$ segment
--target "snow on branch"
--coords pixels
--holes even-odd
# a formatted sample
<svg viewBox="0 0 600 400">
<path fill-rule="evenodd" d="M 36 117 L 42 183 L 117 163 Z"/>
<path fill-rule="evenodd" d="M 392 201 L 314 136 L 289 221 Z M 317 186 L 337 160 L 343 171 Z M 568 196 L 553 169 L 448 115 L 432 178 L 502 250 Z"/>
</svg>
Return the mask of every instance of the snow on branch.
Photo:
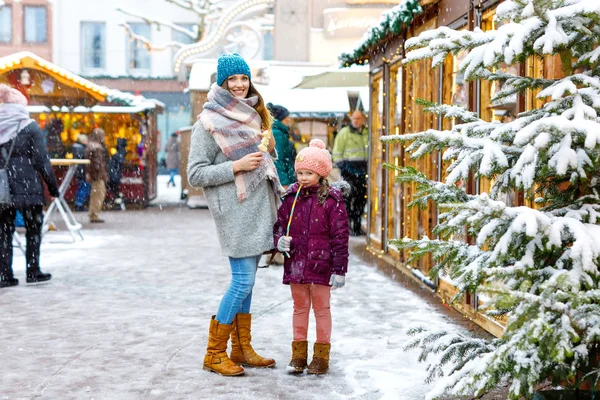
<svg viewBox="0 0 600 400">
<path fill-rule="evenodd" d="M 223 0 L 202 0 L 204 1 L 196 0 L 165 0 L 168 2 L 176 5 L 182 8 L 190 10 L 203 17 L 209 14 L 222 8 L 221 4 Z"/>
<path fill-rule="evenodd" d="M 494 30 L 457 31 L 444 27 L 428 31 L 406 41 L 407 53 L 405 63 L 431 57 L 433 66 L 440 65 L 448 56 L 468 52 L 458 67 L 467 80 L 497 81 L 503 84 L 490 103 L 519 95 L 539 99 L 509 122 L 484 121 L 475 114 L 455 105 L 422 104 L 427 111 L 452 121 L 448 130 L 430 129 L 421 132 L 381 137 L 384 143 L 402 142 L 409 157 L 418 158 L 440 151 L 447 167 L 444 183 L 430 180 L 417 170 L 401 166 L 385 166 L 395 170 L 398 182 L 417 184 L 408 206 L 428 207 L 435 203 L 439 216 L 432 233 L 438 238 L 400 239 L 389 241 L 400 249 L 409 250 L 410 260 L 430 254 L 435 262 L 430 277 L 448 276 L 460 295 L 466 292 L 484 294 L 485 301 L 477 303 L 478 309 L 491 317 L 504 316 L 505 328 L 500 338 L 485 343 L 473 357 L 462 358 L 456 349 L 469 349 L 468 340 L 436 333 L 426 333 L 412 345 L 422 350 L 421 361 L 430 354 L 441 355 L 441 360 L 433 357 L 427 370 L 436 387 L 427 396 L 483 394 L 501 383 L 509 383 L 509 399 L 531 398 L 535 387 L 550 377 L 555 384 L 579 387 L 583 375 L 592 382 L 600 378 L 596 354 L 600 340 L 600 153 L 600 0 L 543 1 L 539 0 L 506 0 L 497 6 L 496 21 L 505 22 Z M 564 77 L 522 77 L 501 72 L 504 67 L 523 63 L 534 58 L 550 60 Z M 489 178 L 490 194 L 459 195 L 466 183 L 482 177 Z M 445 362 L 454 366 L 448 372 Z"/>
<path fill-rule="evenodd" d="M 132 41 L 138 41 L 143 44 L 144 47 L 149 51 L 161 51 L 171 47 L 176 48 L 180 48 L 184 46 L 184 44 L 179 42 L 172 41 L 159 45 L 152 44 L 145 36 L 137 34 L 133 31 L 130 25 L 126 23 L 120 25 L 126 30 Z"/>
<path fill-rule="evenodd" d="M 118 6 L 117 10 L 127 15 L 142 19 L 146 24 L 151 25 L 155 25 L 159 29 L 163 26 L 165 26 L 188 36 L 192 39 L 196 41 L 198 33 L 196 30 L 190 30 L 180 26 L 171 22 L 158 19 L 154 19 L 144 16 L 140 14 L 129 11 Z M 122 24 L 123 27 L 125 24 Z"/>
</svg>

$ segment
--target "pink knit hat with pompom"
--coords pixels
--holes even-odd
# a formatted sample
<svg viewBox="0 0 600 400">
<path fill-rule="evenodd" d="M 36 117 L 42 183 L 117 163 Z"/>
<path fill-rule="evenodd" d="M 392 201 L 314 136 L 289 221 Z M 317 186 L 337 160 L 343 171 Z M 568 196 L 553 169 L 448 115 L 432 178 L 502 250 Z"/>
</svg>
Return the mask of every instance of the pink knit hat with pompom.
<svg viewBox="0 0 600 400">
<path fill-rule="evenodd" d="M 14 104 L 27 105 L 28 103 L 27 99 L 22 93 L 15 89 L 9 86 L 4 84 L 0 84 L 0 103 Z"/>
<path fill-rule="evenodd" d="M 295 170 L 309 170 L 314 172 L 323 177 L 327 177 L 330 173 L 332 169 L 332 158 L 323 141 L 319 139 L 314 139 L 309 142 L 309 147 L 302 149 L 298 154 L 295 161 Z"/>
</svg>

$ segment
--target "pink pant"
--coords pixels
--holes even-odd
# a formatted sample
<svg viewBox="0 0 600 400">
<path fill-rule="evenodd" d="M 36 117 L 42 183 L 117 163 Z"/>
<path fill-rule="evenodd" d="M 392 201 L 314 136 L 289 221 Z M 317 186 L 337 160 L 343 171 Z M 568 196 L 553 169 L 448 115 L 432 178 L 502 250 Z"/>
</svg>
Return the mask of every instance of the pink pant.
<svg viewBox="0 0 600 400">
<path fill-rule="evenodd" d="M 297 284 L 291 283 L 291 291 L 294 304 L 293 325 L 293 331 L 294 341 L 306 341 L 309 322 L 309 313 L 312 302 L 312 306 L 316 321 L 316 343 L 326 344 L 330 343 L 332 326 L 332 322 L 330 308 L 330 300 L 331 290 L 329 286 L 314 284 Z"/>
</svg>

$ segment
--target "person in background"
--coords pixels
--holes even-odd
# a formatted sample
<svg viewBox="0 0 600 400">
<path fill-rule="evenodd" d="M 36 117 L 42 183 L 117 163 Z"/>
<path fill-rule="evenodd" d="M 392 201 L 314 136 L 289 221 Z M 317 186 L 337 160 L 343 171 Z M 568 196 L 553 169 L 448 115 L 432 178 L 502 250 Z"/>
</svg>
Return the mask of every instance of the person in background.
<svg viewBox="0 0 600 400">
<path fill-rule="evenodd" d="M 347 181 L 351 188 L 350 194 L 345 200 L 352 231 L 354 235 L 362 235 L 361 220 L 367 200 L 367 180 L 368 142 L 369 140 L 368 129 L 364 126 L 365 118 L 361 111 L 357 110 L 352 114 L 350 125 L 345 127 L 340 130 L 335 139 L 332 154 L 333 161 L 341 171 L 342 178 Z"/>
<path fill-rule="evenodd" d="M 349 232 L 348 218 L 342 192 L 336 188 L 330 187 L 326 178 L 332 170 L 331 154 L 325 149 L 325 145 L 320 139 L 313 139 L 307 148 L 302 149 L 296 157 L 295 166 L 299 182 L 290 186 L 278 211 L 278 217 L 274 229 L 274 241 L 279 251 L 286 254 L 284 266 L 283 283 L 290 285 L 293 302 L 293 329 L 292 358 L 286 370 L 291 373 L 302 373 L 306 367 L 309 374 L 323 374 L 328 372 L 332 323 L 330 305 L 331 290 L 343 287 L 348 266 L 349 252 L 348 248 Z M 307 366 L 309 312 L 312 304 L 316 322 L 316 338 L 312 362 Z"/>
<path fill-rule="evenodd" d="M 14 276 L 12 267 L 14 224 L 17 210 L 23 215 L 26 232 L 26 283 L 44 282 L 51 279 L 51 274 L 42 272 L 40 268 L 40 248 L 42 235 L 43 211 L 45 201 L 43 181 L 47 185 L 49 193 L 52 197 L 59 197 L 58 184 L 48 157 L 39 125 L 30 117 L 26 108 L 27 100 L 23 94 L 7 85 L 0 84 L 0 164 L 6 165 L 11 196 L 11 203 L 0 205 L 0 288 L 18 285 L 19 281 Z"/>
<path fill-rule="evenodd" d="M 290 129 L 292 122 L 288 109 L 282 106 L 268 103 L 267 108 L 274 118 L 272 129 L 273 134 L 276 144 L 277 158 L 275 162 L 281 185 L 287 190 L 287 187 L 296 181 L 294 166 L 295 147 L 293 143 L 290 139 Z"/>
<path fill-rule="evenodd" d="M 109 167 L 108 172 L 107 192 L 111 194 L 113 205 L 124 210 L 125 206 L 123 196 L 120 190 L 123 166 L 126 157 L 127 139 L 125 138 L 118 138 L 117 141 L 115 154 L 110 157 L 108 163 Z"/>
<path fill-rule="evenodd" d="M 169 172 L 170 177 L 167 183 L 167 188 L 172 184 L 173 188 L 176 186 L 174 178 L 178 173 L 180 166 L 180 146 L 177 133 L 172 133 L 165 147 L 167 155 L 166 160 L 166 165 Z"/>
<path fill-rule="evenodd" d="M 102 223 L 105 221 L 98 216 L 102 208 L 106 194 L 106 185 L 108 178 L 106 160 L 106 150 L 104 145 L 105 137 L 105 131 L 100 128 L 95 128 L 92 132 L 89 138 L 89 143 L 86 152 L 86 158 L 90 160 L 86 173 L 86 177 L 91 186 L 91 190 L 89 210 L 89 220 L 93 223 Z"/>
<path fill-rule="evenodd" d="M 86 165 L 79 165 L 76 170 L 75 177 L 77 184 L 78 184 L 74 203 L 76 211 L 84 211 L 85 207 L 85 203 L 87 203 L 89 199 L 91 188 L 90 184 L 86 180 Z M 80 134 L 77 136 L 77 140 L 72 147 L 73 159 L 85 159 L 86 149 L 89 142 L 88 136 L 84 134 Z"/>
<path fill-rule="evenodd" d="M 231 284 L 221 300 L 216 316 L 211 317 L 207 350 L 204 360 L 203 369 L 226 376 L 237 376 L 245 373 L 243 366 L 265 368 L 275 366 L 275 360 L 258 355 L 251 344 L 251 305 L 259 257 L 266 251 L 273 248 L 272 231 L 282 190 L 271 154 L 274 150 L 275 142 L 269 131 L 271 127 L 271 116 L 265 106 L 263 98 L 252 83 L 250 67 L 238 53 L 222 55 L 218 60 L 216 83 L 212 85 L 202 112 L 193 128 L 187 173 L 190 186 L 203 188 L 209 209 L 214 219 L 222 252 L 229 260 L 231 272 Z M 231 356 L 227 356 L 227 344 L 231 336 Z"/>
</svg>

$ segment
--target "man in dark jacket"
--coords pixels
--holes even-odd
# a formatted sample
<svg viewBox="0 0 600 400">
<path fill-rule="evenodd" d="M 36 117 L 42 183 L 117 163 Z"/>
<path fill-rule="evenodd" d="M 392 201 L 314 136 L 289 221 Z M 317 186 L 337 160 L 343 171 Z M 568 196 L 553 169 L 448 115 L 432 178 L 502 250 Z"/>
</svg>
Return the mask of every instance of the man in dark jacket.
<svg viewBox="0 0 600 400">
<path fill-rule="evenodd" d="M 26 229 L 26 259 L 27 267 L 26 278 L 27 284 L 51 280 L 51 274 L 42 272 L 40 268 L 40 250 L 43 220 L 43 207 L 45 202 L 43 181 L 45 182 L 52 197 L 59 197 L 58 183 L 52 169 L 43 141 L 42 133 L 37 123 L 30 117 L 26 108 L 27 100 L 20 92 L 6 85 L 0 85 L 0 163 L 7 168 L 11 197 L 10 202 L 0 205 L 0 288 L 18 285 L 19 281 L 14 276 L 12 267 L 14 223 L 17 210 L 23 215 Z"/>
<path fill-rule="evenodd" d="M 86 177 L 92 188 L 90 197 L 89 216 L 90 222 L 95 223 L 100 223 L 105 222 L 99 216 L 106 194 L 106 183 L 108 180 L 106 161 L 106 151 L 104 146 L 105 136 L 104 130 L 100 128 L 95 128 L 89 138 L 89 144 L 86 152 L 86 156 L 90 161 L 87 170 Z"/>
<path fill-rule="evenodd" d="M 125 161 L 127 143 L 127 139 L 123 138 L 117 138 L 116 153 L 111 157 L 109 161 L 107 191 L 112 194 L 114 204 L 123 209 L 125 206 L 122 194 L 120 190 L 120 186 L 121 182 L 123 165 Z"/>
<path fill-rule="evenodd" d="M 83 211 L 85 204 L 89 198 L 91 189 L 90 185 L 86 180 L 86 169 L 85 165 L 78 165 L 75 176 L 78 186 L 75 197 L 75 211 Z M 85 159 L 86 150 L 89 140 L 87 136 L 83 134 L 79 134 L 77 138 L 77 142 L 74 143 L 72 147 L 73 159 Z"/>
</svg>

